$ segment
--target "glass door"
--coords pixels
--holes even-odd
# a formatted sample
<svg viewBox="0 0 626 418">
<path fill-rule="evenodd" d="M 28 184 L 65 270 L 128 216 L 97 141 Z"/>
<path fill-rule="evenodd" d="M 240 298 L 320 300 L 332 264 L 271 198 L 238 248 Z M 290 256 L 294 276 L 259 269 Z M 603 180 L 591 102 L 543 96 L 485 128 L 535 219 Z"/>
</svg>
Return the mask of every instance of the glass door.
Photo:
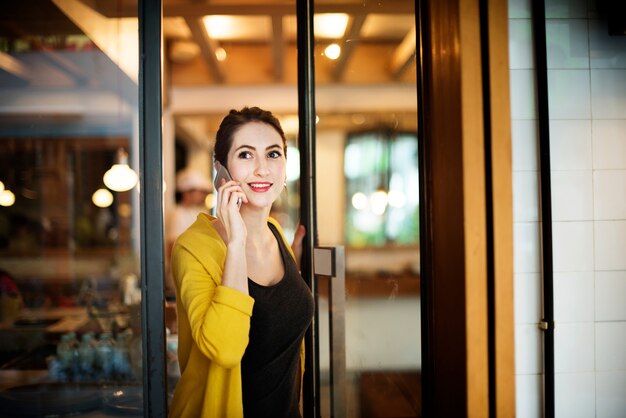
<svg viewBox="0 0 626 418">
<path fill-rule="evenodd" d="M 40 0 L 16 3 L 4 9 L 0 21 L 0 202 L 0 410 L 20 416 L 110 416 L 126 409 L 141 414 L 143 409 L 141 308 L 140 229 L 139 187 L 138 30 L 137 9 L 122 11 L 121 4 L 103 9 L 72 0 Z"/>
<path fill-rule="evenodd" d="M 375 417 L 398 416 L 421 417 L 421 368 L 419 205 L 419 155 L 416 52 L 416 17 L 413 2 L 331 4 L 321 1 L 314 4 L 314 30 L 315 168 L 316 215 L 320 246 L 338 247 L 345 255 L 345 271 L 316 276 L 318 323 L 320 416 Z M 345 275 L 345 288 L 338 292 L 334 282 Z M 337 360 L 343 369 L 337 370 Z"/>
</svg>

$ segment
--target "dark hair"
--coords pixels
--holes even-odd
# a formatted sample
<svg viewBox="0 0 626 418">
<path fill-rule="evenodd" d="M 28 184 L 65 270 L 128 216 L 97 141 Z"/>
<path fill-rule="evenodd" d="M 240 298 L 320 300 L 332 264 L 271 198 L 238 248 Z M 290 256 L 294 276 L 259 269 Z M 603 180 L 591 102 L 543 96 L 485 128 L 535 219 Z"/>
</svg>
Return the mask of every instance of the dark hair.
<svg viewBox="0 0 626 418">
<path fill-rule="evenodd" d="M 216 139 L 214 151 L 214 159 L 227 168 L 227 156 L 232 144 L 234 135 L 240 128 L 248 123 L 255 122 L 265 123 L 275 129 L 282 139 L 283 145 L 283 149 L 286 156 L 286 138 L 279 121 L 271 112 L 262 109 L 258 107 L 245 107 L 239 111 L 232 109 L 226 117 L 224 117 L 216 134 Z"/>
</svg>

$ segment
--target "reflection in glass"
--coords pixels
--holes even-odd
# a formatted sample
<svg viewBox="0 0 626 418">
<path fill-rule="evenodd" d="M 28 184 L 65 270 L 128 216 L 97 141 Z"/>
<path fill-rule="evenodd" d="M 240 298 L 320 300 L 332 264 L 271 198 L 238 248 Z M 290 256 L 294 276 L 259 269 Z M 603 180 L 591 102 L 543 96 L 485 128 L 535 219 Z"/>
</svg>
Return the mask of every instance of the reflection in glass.
<svg viewBox="0 0 626 418">
<path fill-rule="evenodd" d="M 344 161 L 347 197 L 351 204 L 347 205 L 346 224 L 346 244 L 355 247 L 380 246 L 390 243 L 401 244 L 417 244 L 419 236 L 418 225 L 418 194 L 414 193 L 418 189 L 417 138 L 415 134 L 396 134 L 392 136 L 385 132 L 371 132 L 350 135 L 347 140 Z"/>
<path fill-rule="evenodd" d="M 415 16 L 412 2 L 378 3 L 373 7 L 366 2 L 345 7 L 346 24 L 341 34 L 323 36 L 315 19 L 315 53 L 316 109 L 319 119 L 316 128 L 316 154 L 317 210 L 319 238 L 321 245 L 342 245 L 346 247 L 345 351 L 346 355 L 345 410 L 348 417 L 404 416 L 421 417 L 421 361 L 419 264 L 417 99 L 415 53 Z M 329 311 L 331 297 L 327 278 L 319 277 L 319 338 L 320 352 L 321 416 L 330 416 L 337 410 L 336 399 L 331 399 L 337 382 L 331 377 L 330 328 L 329 320 L 339 313 Z M 315 14 L 321 16 L 327 11 L 324 2 L 315 2 Z M 338 45 L 339 55 L 327 51 L 331 45 Z M 334 7 L 333 12 L 342 12 L 341 7 Z"/>
<path fill-rule="evenodd" d="M 142 389 L 138 234 L 133 232 L 137 228 L 139 212 L 137 189 L 119 191 L 107 187 L 102 178 L 117 160 L 117 150 L 122 147 L 128 154 L 127 164 L 137 171 L 137 123 L 138 35 L 136 18 L 117 19 L 117 13 L 104 13 L 75 0 L 17 2 L 0 17 L 0 91 L 0 177 L 5 192 L 13 193 L 12 204 L 7 198 L 0 207 L 0 267 L 2 278 L 0 297 L 0 410 L 23 416 L 109 414 L 120 399 L 141 410 L 141 399 L 131 398 L 130 393 Z"/>
</svg>

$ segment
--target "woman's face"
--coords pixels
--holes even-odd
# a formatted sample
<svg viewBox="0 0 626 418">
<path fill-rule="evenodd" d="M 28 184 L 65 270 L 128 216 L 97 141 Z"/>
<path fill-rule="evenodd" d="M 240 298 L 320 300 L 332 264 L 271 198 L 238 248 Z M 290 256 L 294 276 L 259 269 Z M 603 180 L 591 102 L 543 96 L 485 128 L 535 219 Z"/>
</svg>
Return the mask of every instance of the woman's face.
<svg viewBox="0 0 626 418">
<path fill-rule="evenodd" d="M 270 125 L 260 122 L 250 122 L 239 128 L 234 135 L 231 147 L 227 159 L 228 169 L 233 179 L 239 181 L 248 199 L 248 205 L 256 207 L 270 207 L 280 194 L 284 186 L 286 175 L 286 160 L 281 136 Z"/>
</svg>

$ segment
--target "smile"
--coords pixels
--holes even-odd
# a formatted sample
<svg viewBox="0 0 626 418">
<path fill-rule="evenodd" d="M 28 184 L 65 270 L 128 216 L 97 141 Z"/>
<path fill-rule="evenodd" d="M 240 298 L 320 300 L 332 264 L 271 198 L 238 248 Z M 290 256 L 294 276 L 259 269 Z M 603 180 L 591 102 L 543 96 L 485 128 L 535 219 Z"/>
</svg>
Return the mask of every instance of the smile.
<svg viewBox="0 0 626 418">
<path fill-rule="evenodd" d="M 257 182 L 253 183 L 248 183 L 249 186 L 253 191 L 258 192 L 264 192 L 268 191 L 272 187 L 273 183 L 263 182 Z"/>
</svg>

